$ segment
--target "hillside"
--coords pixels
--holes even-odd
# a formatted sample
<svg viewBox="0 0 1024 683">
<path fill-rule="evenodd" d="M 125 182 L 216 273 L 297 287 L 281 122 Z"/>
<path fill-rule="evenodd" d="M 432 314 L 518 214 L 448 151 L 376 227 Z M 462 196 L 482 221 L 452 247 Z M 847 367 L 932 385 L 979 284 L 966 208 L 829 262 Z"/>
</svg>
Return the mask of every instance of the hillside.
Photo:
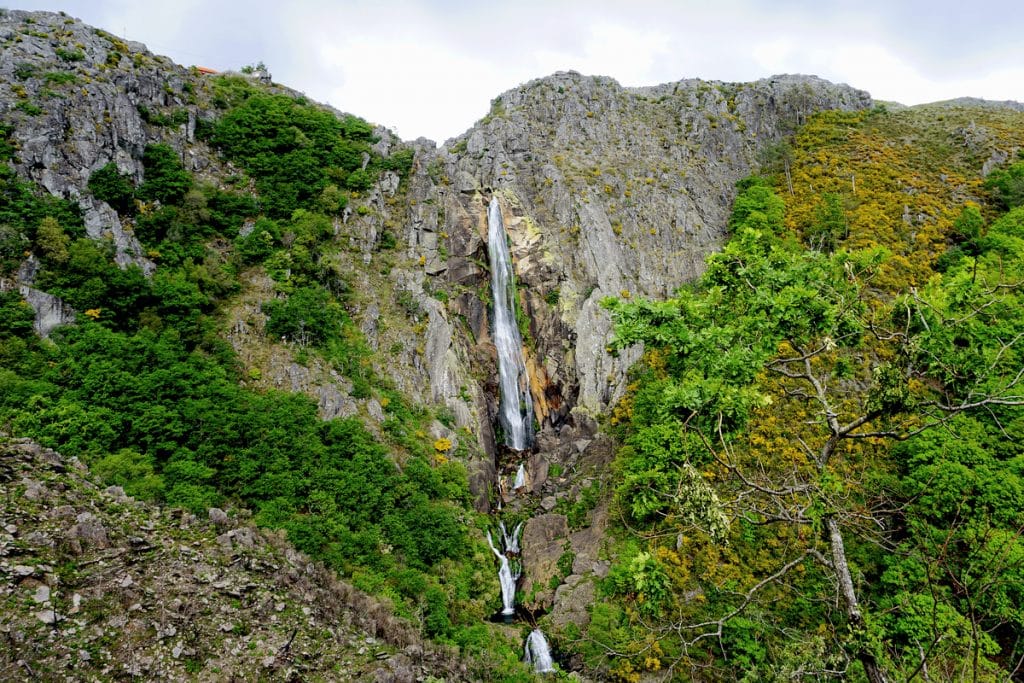
<svg viewBox="0 0 1024 683">
<path fill-rule="evenodd" d="M 738 669 L 754 680 L 839 676 L 875 681 L 928 676 L 943 680 L 1016 680 L 1020 675 L 1020 605 L 1024 581 L 1019 570 L 1023 482 L 1021 475 L 1021 217 L 1017 153 L 1024 145 L 1024 120 L 1015 108 L 945 104 L 886 111 L 822 113 L 811 119 L 763 170 L 772 175 L 745 180 L 729 223 L 735 235 L 698 282 L 664 301 L 607 301 L 616 318 L 617 347 L 643 341 L 649 346 L 628 395 L 610 418 L 625 446 L 618 452 L 615 500 L 625 519 L 617 541 L 621 569 L 602 604 L 596 606 L 589 636 L 602 645 L 580 650 L 627 681 L 670 674 L 685 678 L 729 679 Z M 607 658 L 611 651 L 632 651 L 632 657 Z"/>
<path fill-rule="evenodd" d="M 568 71 L 532 81 L 495 97 L 486 116 L 450 143 L 410 142 L 271 81 L 258 67 L 207 75 L 61 14 L 5 11 L 0 18 L 0 412 L 8 528 L 3 630 L 14 644 L 5 671 L 61 675 L 70 662 L 96 677 L 381 679 L 530 680 L 538 673 L 602 680 L 944 679 L 1003 680 L 1021 676 L 1024 588 L 1017 560 L 1022 550 L 1020 242 L 1024 125 L 1020 105 L 963 100 L 906 108 L 875 103 L 866 92 L 809 76 L 776 76 L 748 84 L 686 80 L 642 89 Z M 31 592 L 72 586 L 93 611 L 73 613 L 62 588 L 48 606 Z M 78 542 L 84 513 L 106 531 L 103 543 Z M 540 626 L 555 660 L 537 644 L 524 664 L 524 640 Z M 118 644 L 102 640 L 109 623 L 131 635 Z"/>
<path fill-rule="evenodd" d="M 188 512 L 146 504 L 126 495 L 121 488 L 98 485 L 83 464 L 26 440 L 5 440 L 0 447 L 4 490 L 21 501 L 6 506 L 0 543 L 5 645 L 0 659 L 0 677 L 10 680 L 26 676 L 34 680 L 118 680 L 137 676 L 152 680 L 292 679 L 327 678 L 334 680 L 415 680 L 430 672 L 450 680 L 471 680 L 485 673 L 469 674 L 455 654 L 425 642 L 406 624 L 392 617 L 387 606 L 371 599 L 293 550 L 280 535 L 256 529 L 248 520 L 216 510 L 202 519 Z"/>
</svg>

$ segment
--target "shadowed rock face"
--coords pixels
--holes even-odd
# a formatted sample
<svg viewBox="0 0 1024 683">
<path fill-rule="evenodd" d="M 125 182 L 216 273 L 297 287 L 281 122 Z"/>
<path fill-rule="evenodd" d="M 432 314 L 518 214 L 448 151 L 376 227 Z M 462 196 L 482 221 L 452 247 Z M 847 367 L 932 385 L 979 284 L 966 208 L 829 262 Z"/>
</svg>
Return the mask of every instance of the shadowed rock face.
<svg viewBox="0 0 1024 683">
<path fill-rule="evenodd" d="M 428 264 L 445 255 L 452 267 L 431 269 L 452 284 L 470 288 L 481 276 L 466 264 L 487 262 L 482 239 L 487 200 L 495 193 L 501 197 L 520 289 L 520 305 L 531 318 L 528 361 L 539 422 L 557 425 L 574 407 L 594 415 L 621 397 L 626 369 L 637 358 L 638 350 L 614 358 L 606 352 L 611 323 L 598 303 L 605 296 L 663 296 L 700 274 L 704 257 L 722 242 L 736 181 L 754 171 L 765 148 L 782 139 L 813 112 L 824 109 L 859 109 L 872 105 L 867 93 L 812 77 L 780 76 L 744 85 L 688 80 L 647 88 L 623 88 L 609 78 L 581 76 L 570 71 L 534 81 L 496 97 L 489 114 L 465 134 L 432 153 L 425 145 L 419 159 L 423 182 L 413 190 L 417 216 L 409 225 L 409 244 L 427 251 Z M 485 343 L 477 329 L 487 312 L 486 303 L 466 296 L 455 300 L 452 310 L 472 322 L 478 343 Z"/>
</svg>

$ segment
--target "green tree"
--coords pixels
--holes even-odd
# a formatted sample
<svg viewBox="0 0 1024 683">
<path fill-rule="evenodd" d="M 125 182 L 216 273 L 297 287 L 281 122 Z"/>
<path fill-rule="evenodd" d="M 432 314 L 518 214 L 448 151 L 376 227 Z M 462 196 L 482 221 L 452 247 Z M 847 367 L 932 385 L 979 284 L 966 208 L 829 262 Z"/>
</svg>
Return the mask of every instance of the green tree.
<svg viewBox="0 0 1024 683">
<path fill-rule="evenodd" d="M 996 170 L 989 175 L 985 182 L 985 187 L 992 191 L 997 200 L 1008 210 L 1024 204 L 1024 161 L 1018 161 L 1005 168 Z"/>
<path fill-rule="evenodd" d="M 70 239 L 56 219 L 51 216 L 43 217 L 37 230 L 36 242 L 44 257 L 55 263 L 60 264 L 67 262 L 70 256 L 69 251 Z"/>
<path fill-rule="evenodd" d="M 841 197 L 834 193 L 825 193 L 821 198 L 816 213 L 814 222 L 807 231 L 806 238 L 810 245 L 819 251 L 830 253 L 834 251 L 841 240 L 847 236 L 849 228 Z"/>
<path fill-rule="evenodd" d="M 110 162 L 91 174 L 88 183 L 89 189 L 95 197 L 106 202 L 119 213 L 123 215 L 132 215 L 135 211 L 135 189 L 129 177 L 120 173 L 115 162 Z"/>
<path fill-rule="evenodd" d="M 157 200 L 165 204 L 178 204 L 192 187 L 191 174 L 183 168 L 177 152 L 168 145 L 161 143 L 147 145 L 143 153 L 144 181 L 138 189 L 138 196 L 146 200 Z"/>
<path fill-rule="evenodd" d="M 17 291 L 0 291 L 0 338 L 12 336 L 17 337 L 29 337 L 32 333 L 35 316 L 32 308 Z"/>
<path fill-rule="evenodd" d="M 301 345 L 320 345 L 339 333 L 343 314 L 338 305 L 330 301 L 328 294 L 320 288 L 305 287 L 296 289 L 285 301 L 275 300 L 264 303 L 263 310 L 268 316 L 266 330 L 269 335 L 285 338 Z"/>
<path fill-rule="evenodd" d="M 155 472 L 155 464 L 153 458 L 130 449 L 126 448 L 102 457 L 93 464 L 92 470 L 110 484 L 122 486 L 127 494 L 147 500 L 156 501 L 161 500 L 164 490 L 163 478 Z"/>
<path fill-rule="evenodd" d="M 734 236 L 720 254 L 713 255 L 699 284 L 664 302 L 607 300 L 616 324 L 616 347 L 642 342 L 659 358 L 664 370 L 633 397 L 633 432 L 621 466 L 626 475 L 619 493 L 639 522 L 647 514 L 718 537 L 711 522 L 723 516 L 731 521 L 732 537 L 760 528 L 778 529 L 786 549 L 771 567 L 726 591 L 704 584 L 719 614 L 672 624 L 686 652 L 711 639 L 725 643 L 783 591 L 822 608 L 832 594 L 839 597 L 840 612 L 821 615 L 831 623 L 846 623 L 831 635 L 873 682 L 886 681 L 897 660 L 907 667 L 937 665 L 927 649 L 909 664 L 898 649 L 886 648 L 878 617 L 882 610 L 857 577 L 863 572 L 879 571 L 876 547 L 891 547 L 893 536 L 877 531 L 898 525 L 899 487 L 887 474 L 884 443 L 902 442 L 943 427 L 964 413 L 1007 413 L 999 422 L 1018 418 L 1024 401 L 1024 320 L 1012 312 L 1021 306 L 1022 262 L 1017 223 L 1009 218 L 989 231 L 1004 253 L 986 252 L 976 275 L 957 269 L 923 289 L 889 301 L 878 298 L 870 284 L 884 254 L 807 251 L 783 235 L 775 198 L 754 182 L 741 193 L 733 219 Z M 744 432 L 753 415 L 785 415 L 772 429 L 785 448 L 761 452 Z M 714 495 L 683 493 L 679 473 L 709 467 L 723 478 Z M 988 618 L 951 600 L 941 604 L 977 629 L 972 646 L 982 655 L 993 652 L 982 632 Z M 1016 624 L 1013 614 L 992 617 L 1001 625 Z M 976 553 L 997 552 L 974 543 Z M 697 500 L 704 511 L 688 509 Z"/>
</svg>

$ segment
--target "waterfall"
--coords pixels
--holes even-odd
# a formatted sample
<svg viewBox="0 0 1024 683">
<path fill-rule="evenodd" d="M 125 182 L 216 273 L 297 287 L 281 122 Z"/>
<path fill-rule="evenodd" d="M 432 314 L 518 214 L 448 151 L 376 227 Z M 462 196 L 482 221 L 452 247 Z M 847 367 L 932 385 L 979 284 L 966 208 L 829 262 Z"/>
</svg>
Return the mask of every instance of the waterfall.
<svg viewBox="0 0 1024 683">
<path fill-rule="evenodd" d="M 502 542 L 504 550 L 506 554 L 520 554 L 519 538 L 523 525 L 522 521 L 516 525 L 510 535 L 507 531 L 504 522 L 499 522 L 499 529 L 502 534 Z"/>
<path fill-rule="evenodd" d="M 540 673 L 548 673 L 554 671 L 553 662 L 548 644 L 544 635 L 540 629 L 534 629 L 527 637 L 524 648 L 524 662 L 533 666 L 535 672 Z"/>
<path fill-rule="evenodd" d="M 514 607 L 516 584 L 520 576 L 518 561 L 514 570 L 507 554 L 510 550 L 506 547 L 504 553 L 498 550 L 493 543 L 490 531 L 487 531 L 487 539 L 491 549 L 500 562 L 499 579 L 501 588 L 503 608 L 501 613 L 506 616 L 511 616 L 516 612 Z M 503 537 L 504 535 L 504 528 L 502 524 Z"/>
<path fill-rule="evenodd" d="M 506 445 L 516 450 L 524 450 L 530 446 L 533 436 L 533 407 L 522 349 L 522 344 L 515 313 L 515 292 L 512 265 L 500 208 L 497 197 L 493 197 L 488 208 L 488 248 L 492 279 L 492 292 L 494 315 L 494 339 L 498 356 L 499 381 L 501 404 L 499 417 L 504 430 Z"/>
<path fill-rule="evenodd" d="M 525 465 L 521 463 L 517 471 L 514 481 L 513 486 L 513 490 L 517 490 L 522 488 L 526 486 L 526 474 Z"/>
</svg>

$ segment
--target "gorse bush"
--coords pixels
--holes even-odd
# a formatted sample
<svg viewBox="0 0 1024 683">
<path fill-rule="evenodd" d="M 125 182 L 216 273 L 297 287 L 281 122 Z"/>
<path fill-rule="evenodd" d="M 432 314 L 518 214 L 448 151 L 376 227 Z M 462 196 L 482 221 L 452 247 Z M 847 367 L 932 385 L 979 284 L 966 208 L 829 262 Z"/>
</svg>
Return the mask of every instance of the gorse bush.
<svg viewBox="0 0 1024 683">
<path fill-rule="evenodd" d="M 585 633 L 566 633 L 580 654 L 626 680 L 671 664 L 682 678 L 776 680 L 798 671 L 844 670 L 849 677 L 874 681 L 918 676 L 926 667 L 935 677 L 1011 678 L 1024 653 L 1021 570 L 1024 479 L 1020 477 L 1022 406 L 1019 384 L 1024 333 L 1024 209 L 1016 208 L 992 220 L 993 207 L 963 202 L 962 188 L 980 189 L 982 183 L 962 177 L 972 162 L 955 152 L 935 157 L 905 143 L 904 115 L 831 112 L 817 116 L 795 137 L 791 185 L 780 176 L 781 194 L 762 178 L 742 181 L 730 222 L 731 238 L 697 281 L 663 301 L 607 300 L 615 325 L 614 349 L 644 342 L 645 360 L 632 370 L 630 390 L 609 420 L 624 443 L 615 460 L 613 509 L 624 523 L 618 554 Z M 1014 204 L 1013 164 L 987 184 L 1004 207 Z M 940 150 L 949 132 L 927 132 Z M 1024 139 L 1020 125 L 1010 129 L 1017 145 Z"/>
</svg>

